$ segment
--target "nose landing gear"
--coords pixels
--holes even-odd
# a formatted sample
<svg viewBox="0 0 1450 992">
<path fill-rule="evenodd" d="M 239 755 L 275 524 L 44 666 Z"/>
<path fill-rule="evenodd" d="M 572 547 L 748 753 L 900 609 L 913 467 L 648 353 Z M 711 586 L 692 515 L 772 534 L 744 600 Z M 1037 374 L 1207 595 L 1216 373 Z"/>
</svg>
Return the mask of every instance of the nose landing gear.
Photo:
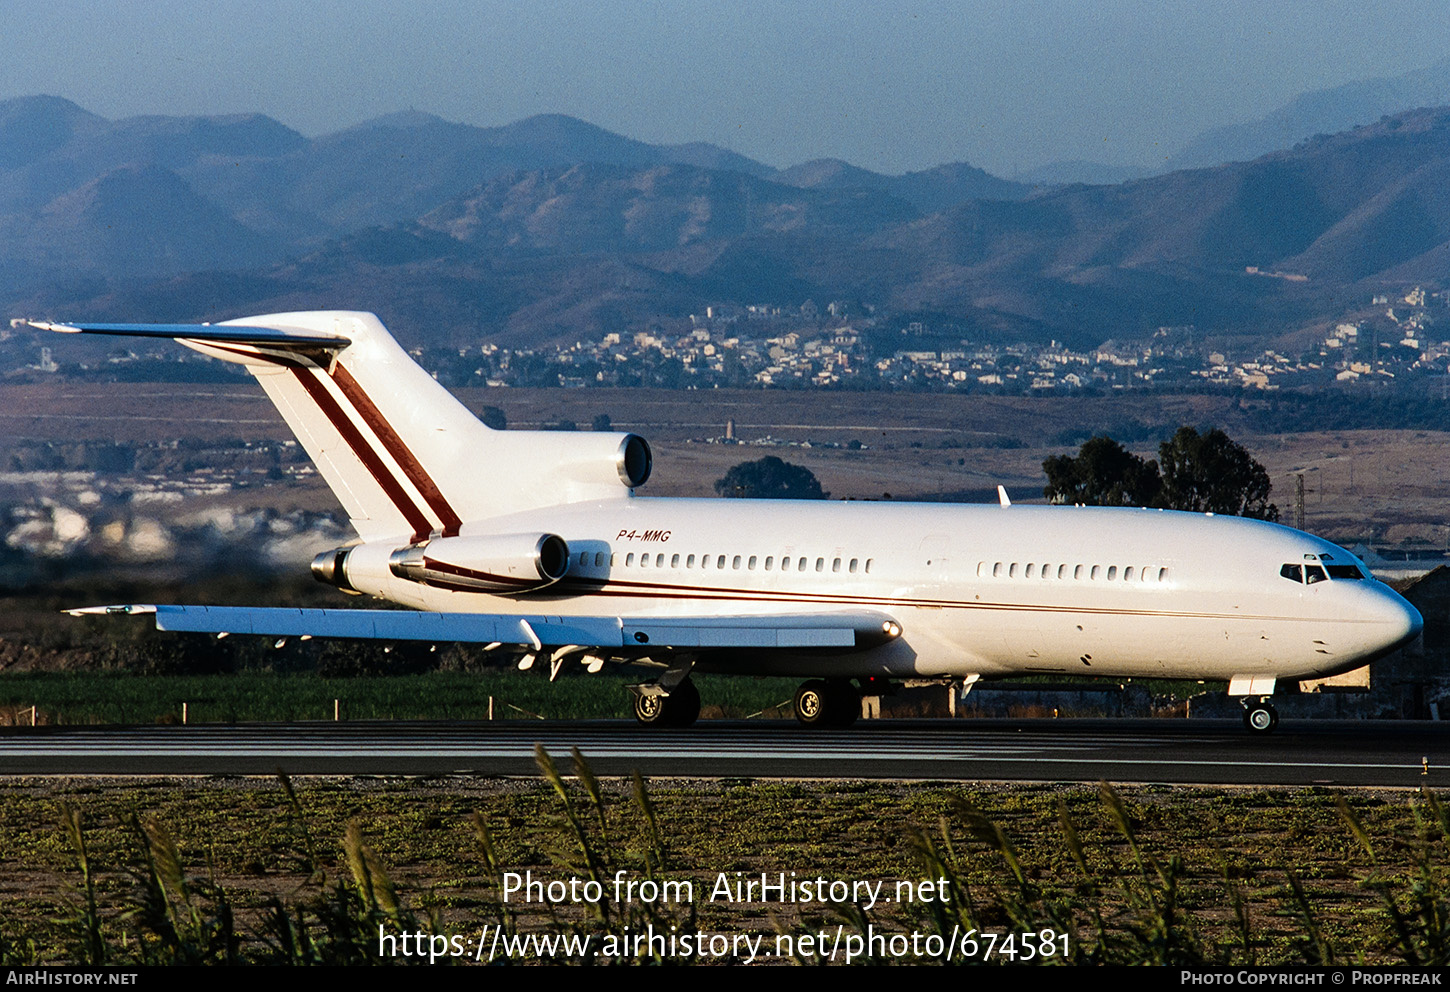
<svg viewBox="0 0 1450 992">
<path fill-rule="evenodd" d="M 1264 697 L 1252 703 L 1246 699 L 1244 703 L 1244 709 L 1243 720 L 1245 728 L 1252 734 L 1261 735 L 1270 733 L 1277 727 L 1279 720 L 1278 713 L 1271 703 L 1268 697 Z"/>
</svg>

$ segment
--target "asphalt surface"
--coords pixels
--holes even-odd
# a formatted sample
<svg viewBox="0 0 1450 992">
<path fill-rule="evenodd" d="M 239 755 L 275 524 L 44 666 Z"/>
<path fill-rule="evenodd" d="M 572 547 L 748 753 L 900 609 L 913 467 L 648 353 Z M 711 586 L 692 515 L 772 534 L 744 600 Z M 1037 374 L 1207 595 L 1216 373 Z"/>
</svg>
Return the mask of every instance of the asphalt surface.
<svg viewBox="0 0 1450 992">
<path fill-rule="evenodd" d="M 1450 787 L 1450 724 L 1426 722 L 1286 721 L 1270 736 L 1249 735 L 1238 721 L 1182 720 L 892 720 L 867 722 L 845 730 L 804 729 L 790 722 L 705 721 L 685 730 L 644 729 L 627 722 L 371 722 L 226 725 L 8 728 L 0 731 L 0 775 L 109 775 L 142 776 L 269 774 L 281 770 L 294 774 L 536 776 L 535 745 L 561 758 L 577 747 L 597 775 L 723 778 L 884 779 L 951 781 L 1036 781 L 1261 785 Z"/>
</svg>

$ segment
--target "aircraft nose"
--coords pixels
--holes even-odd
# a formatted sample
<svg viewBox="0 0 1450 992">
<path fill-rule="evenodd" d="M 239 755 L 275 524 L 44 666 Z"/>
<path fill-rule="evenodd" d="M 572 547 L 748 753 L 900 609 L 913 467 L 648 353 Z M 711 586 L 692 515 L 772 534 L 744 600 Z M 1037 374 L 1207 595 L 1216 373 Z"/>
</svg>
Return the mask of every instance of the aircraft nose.
<svg viewBox="0 0 1450 992">
<path fill-rule="evenodd" d="M 1393 591 L 1387 590 L 1377 599 L 1376 618 L 1382 625 L 1384 646 L 1380 649 L 1382 653 L 1388 653 L 1406 645 L 1415 639 L 1423 629 L 1423 617 L 1413 605 Z"/>
</svg>

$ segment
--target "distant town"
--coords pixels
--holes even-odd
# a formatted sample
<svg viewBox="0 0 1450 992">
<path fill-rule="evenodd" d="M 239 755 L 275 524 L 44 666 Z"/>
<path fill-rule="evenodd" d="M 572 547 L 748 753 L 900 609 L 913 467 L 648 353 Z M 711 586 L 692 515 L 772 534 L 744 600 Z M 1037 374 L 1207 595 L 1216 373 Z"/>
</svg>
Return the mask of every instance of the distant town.
<svg viewBox="0 0 1450 992">
<path fill-rule="evenodd" d="M 473 347 L 413 349 L 412 355 L 448 386 L 751 388 L 956 391 L 1016 395 L 1143 389 L 1194 391 L 1207 388 L 1267 390 L 1419 383 L 1427 388 L 1450 389 L 1450 292 L 1415 287 L 1401 295 L 1376 294 L 1331 328 L 1297 348 L 1236 354 L 1224 336 L 1204 334 L 1191 325 L 1158 328 L 1143 338 L 1114 337 L 1083 351 L 1057 343 L 977 341 L 947 318 L 885 316 L 835 301 L 819 305 L 809 299 L 797 307 L 721 304 L 635 330 L 552 348 L 508 349 L 486 341 Z M 191 377 L 170 366 L 211 362 L 168 344 L 118 344 L 103 358 L 67 363 L 33 335 L 0 333 L 0 357 L 9 382 L 53 376 L 110 374 L 129 379 Z M 218 375 L 242 375 L 237 368 L 218 369 Z"/>
</svg>

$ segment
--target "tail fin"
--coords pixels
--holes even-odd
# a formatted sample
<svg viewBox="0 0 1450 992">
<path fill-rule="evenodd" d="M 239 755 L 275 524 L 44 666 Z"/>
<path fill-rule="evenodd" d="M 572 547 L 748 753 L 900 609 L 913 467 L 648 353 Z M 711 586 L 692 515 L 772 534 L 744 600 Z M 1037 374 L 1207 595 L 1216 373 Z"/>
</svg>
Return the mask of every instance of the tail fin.
<svg viewBox="0 0 1450 992">
<path fill-rule="evenodd" d="M 409 357 L 372 313 L 321 311 L 264 315 L 212 325 L 138 324 L 29 324 L 57 331 L 168 337 L 212 357 L 248 366 L 352 518 L 352 524 L 365 541 L 405 536 L 414 541 L 457 534 L 469 522 L 550 505 L 624 496 L 647 479 L 650 467 L 649 445 L 633 434 L 495 431 L 487 427 Z"/>
</svg>

